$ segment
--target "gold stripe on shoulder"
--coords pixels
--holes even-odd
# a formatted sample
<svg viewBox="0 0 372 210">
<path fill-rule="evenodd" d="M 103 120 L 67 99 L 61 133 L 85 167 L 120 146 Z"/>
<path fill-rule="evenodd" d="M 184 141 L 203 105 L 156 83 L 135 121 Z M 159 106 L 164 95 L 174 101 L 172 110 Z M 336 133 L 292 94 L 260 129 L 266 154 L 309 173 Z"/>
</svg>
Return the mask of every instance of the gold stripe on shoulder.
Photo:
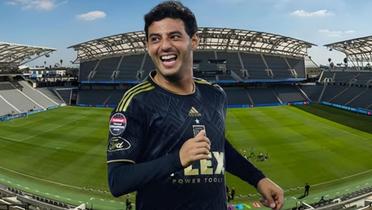
<svg viewBox="0 0 372 210">
<path fill-rule="evenodd" d="M 148 88 L 147 86 L 139 89 L 135 92 L 134 92 L 129 96 L 128 94 L 128 99 L 125 100 L 123 106 L 124 104 L 123 110 L 121 111 L 126 111 L 126 110 L 128 107 L 133 97 L 138 94 L 144 92 L 149 91 L 155 88 L 154 86 L 150 84 L 150 85 Z"/>
<path fill-rule="evenodd" d="M 118 111 L 122 108 L 119 107 L 122 107 L 124 103 L 124 102 L 128 96 L 129 95 L 133 92 L 134 92 L 142 87 L 147 86 L 148 86 L 151 84 L 147 81 L 144 82 L 139 84 L 138 84 L 131 88 L 126 91 L 121 100 L 118 104 L 117 107 L 116 111 Z"/>
<path fill-rule="evenodd" d="M 108 163 L 123 162 L 127 162 L 135 164 L 136 162 L 132 160 L 126 159 L 120 159 L 116 160 L 111 160 L 106 162 Z"/>
<path fill-rule="evenodd" d="M 206 84 L 211 85 L 211 83 L 203 79 L 199 78 L 194 78 L 194 81 L 199 84 Z"/>
</svg>

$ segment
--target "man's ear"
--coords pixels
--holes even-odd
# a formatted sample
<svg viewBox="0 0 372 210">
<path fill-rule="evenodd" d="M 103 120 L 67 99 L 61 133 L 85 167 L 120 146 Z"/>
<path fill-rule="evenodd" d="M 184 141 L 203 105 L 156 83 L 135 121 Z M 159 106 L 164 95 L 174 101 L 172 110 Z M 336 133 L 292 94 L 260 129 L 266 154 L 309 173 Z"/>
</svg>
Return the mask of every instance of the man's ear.
<svg viewBox="0 0 372 210">
<path fill-rule="evenodd" d="M 197 34 L 196 32 L 192 37 L 191 40 L 192 44 L 191 42 L 192 46 L 192 49 L 195 50 L 196 50 L 199 44 L 199 42 L 200 40 L 198 35 Z"/>
<path fill-rule="evenodd" d="M 145 40 L 145 51 L 148 52 L 148 42 L 149 41 Z"/>
</svg>

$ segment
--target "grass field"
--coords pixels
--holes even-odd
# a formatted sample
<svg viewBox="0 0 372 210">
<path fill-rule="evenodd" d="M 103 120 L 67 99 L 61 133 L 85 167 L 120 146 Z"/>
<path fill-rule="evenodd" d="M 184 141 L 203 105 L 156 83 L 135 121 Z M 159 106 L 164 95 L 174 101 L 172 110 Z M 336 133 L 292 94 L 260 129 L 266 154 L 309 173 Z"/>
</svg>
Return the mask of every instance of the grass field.
<svg viewBox="0 0 372 210">
<path fill-rule="evenodd" d="M 293 206 L 295 201 L 292 197 L 298 197 L 303 191 L 303 186 L 307 181 L 312 186 L 311 195 L 307 198 L 309 202 L 318 199 L 322 195 L 332 196 L 368 185 L 372 185 L 372 118 L 358 115 L 328 107 L 316 105 L 302 107 L 286 106 L 245 109 L 229 109 L 227 120 L 227 137 L 239 151 L 249 151 L 268 153 L 270 158 L 265 161 L 258 161 L 252 158 L 252 162 L 265 172 L 268 176 L 282 186 L 286 190 L 287 207 Z M 119 209 L 123 207 L 125 198 L 114 199 L 107 191 L 106 159 L 107 128 L 110 109 L 97 108 L 64 107 L 30 116 L 26 119 L 19 119 L 0 123 L 0 183 L 11 186 L 43 196 L 75 204 L 84 203 L 99 209 Z M 253 188 L 228 174 L 227 179 L 228 186 L 236 188 L 238 196 L 236 202 L 250 202 L 258 199 Z"/>
</svg>

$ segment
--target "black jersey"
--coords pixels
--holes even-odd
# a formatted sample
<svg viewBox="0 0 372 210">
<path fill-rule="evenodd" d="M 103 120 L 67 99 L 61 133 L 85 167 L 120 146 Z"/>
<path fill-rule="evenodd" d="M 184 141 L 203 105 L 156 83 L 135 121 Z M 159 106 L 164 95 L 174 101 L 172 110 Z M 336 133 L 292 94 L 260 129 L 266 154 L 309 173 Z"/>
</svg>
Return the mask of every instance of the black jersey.
<svg viewBox="0 0 372 210">
<path fill-rule="evenodd" d="M 136 205 L 137 210 L 158 209 L 164 210 L 171 209 L 204 209 L 219 210 L 226 209 L 225 174 L 225 142 L 224 131 L 226 96 L 224 92 L 220 87 L 212 85 L 204 80 L 194 79 L 195 84 L 194 93 L 187 95 L 177 95 L 166 90 L 154 83 L 150 75 L 148 79 L 127 91 L 110 117 L 110 130 L 107 157 L 109 165 L 113 166 L 125 163 L 129 165 L 126 171 L 135 170 L 136 164 L 142 177 L 140 181 L 134 177 L 120 177 L 129 183 L 128 192 L 137 190 Z M 195 136 L 201 130 L 205 130 L 207 136 L 211 142 L 210 159 L 196 161 L 186 169 L 182 167 L 179 158 L 179 150 L 185 141 Z M 113 173 L 126 173 L 120 169 Z M 123 183 L 119 176 L 117 183 Z M 109 177 L 110 185 L 115 185 Z"/>
</svg>

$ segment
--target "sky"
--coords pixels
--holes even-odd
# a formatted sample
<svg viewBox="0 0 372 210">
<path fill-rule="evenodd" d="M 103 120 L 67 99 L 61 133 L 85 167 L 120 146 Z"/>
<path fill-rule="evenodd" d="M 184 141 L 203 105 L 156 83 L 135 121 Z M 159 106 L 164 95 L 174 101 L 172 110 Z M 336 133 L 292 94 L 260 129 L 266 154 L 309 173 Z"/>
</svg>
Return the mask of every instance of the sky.
<svg viewBox="0 0 372 210">
<path fill-rule="evenodd" d="M 181 2 L 194 12 L 200 27 L 222 27 L 267 32 L 303 40 L 318 45 L 309 49 L 308 53 L 317 64 L 328 64 L 328 57 L 336 63 L 341 63 L 345 55 L 339 52 L 326 49 L 323 45 L 339 41 L 372 35 L 372 29 L 370 21 L 372 20 L 372 0 L 182 0 Z M 68 65 L 76 59 L 76 51 L 67 47 L 80 43 L 106 36 L 135 31 L 143 30 L 143 15 L 161 1 L 157 0 L 0 0 L 0 42 L 4 42 L 49 47 L 58 49 L 48 58 L 42 57 L 30 63 L 31 66 L 42 65 L 46 61 L 47 65 L 53 65 L 62 59 L 64 65 Z"/>
</svg>

